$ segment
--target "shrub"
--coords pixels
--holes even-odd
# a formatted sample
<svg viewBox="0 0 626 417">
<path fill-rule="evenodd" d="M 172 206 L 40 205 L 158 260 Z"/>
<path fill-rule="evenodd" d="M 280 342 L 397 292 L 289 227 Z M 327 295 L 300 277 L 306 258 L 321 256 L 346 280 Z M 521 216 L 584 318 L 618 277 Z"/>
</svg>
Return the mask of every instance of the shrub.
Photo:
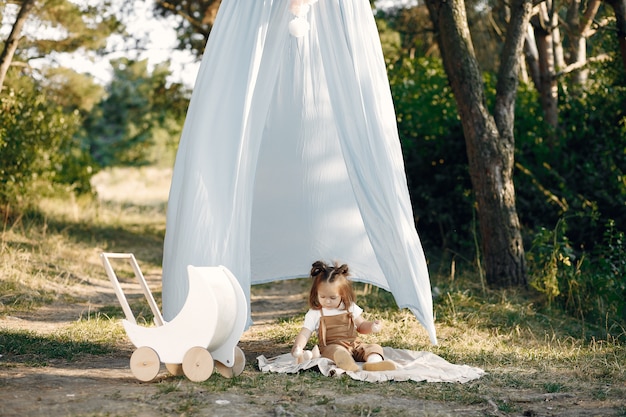
<svg viewBox="0 0 626 417">
<path fill-rule="evenodd" d="M 621 334 L 626 326 L 626 235 L 616 228 L 614 220 L 608 220 L 605 225 L 603 239 L 595 245 L 593 250 L 576 255 L 566 235 L 567 229 L 565 220 L 561 218 L 553 230 L 542 228 L 535 234 L 532 247 L 527 253 L 528 266 L 531 272 L 531 286 L 546 296 L 548 304 L 561 308 L 573 315 L 604 329 L 607 334 L 611 334 L 613 329 L 617 329 L 616 333 Z"/>
<path fill-rule="evenodd" d="M 0 204 L 19 204 L 27 201 L 31 195 L 34 183 L 43 181 L 70 185 L 72 188 L 89 189 L 90 165 L 75 141 L 74 134 L 80 129 L 80 116 L 75 112 L 69 114 L 63 112 L 62 108 L 49 102 L 44 95 L 33 90 L 23 89 L 10 91 L 0 96 Z"/>
</svg>

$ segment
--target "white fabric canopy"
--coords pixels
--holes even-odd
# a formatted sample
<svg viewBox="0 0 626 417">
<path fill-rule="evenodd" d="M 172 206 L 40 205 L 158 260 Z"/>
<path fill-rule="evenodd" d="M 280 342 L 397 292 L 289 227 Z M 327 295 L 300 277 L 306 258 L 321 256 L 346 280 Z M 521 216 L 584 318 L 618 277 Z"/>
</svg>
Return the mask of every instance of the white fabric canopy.
<svg viewBox="0 0 626 417">
<path fill-rule="evenodd" d="M 275 280 L 307 276 L 314 260 L 347 262 L 356 281 L 368 282 L 392 292 L 398 305 L 410 309 L 427 330 L 433 344 L 436 340 L 429 277 L 425 258 L 414 224 L 391 95 L 378 33 L 368 0 L 320 0 L 313 3 L 306 17 L 311 29 L 299 39 L 289 34 L 290 0 L 223 0 L 202 60 L 176 158 L 169 199 L 163 261 L 163 308 L 166 321 L 176 316 L 187 295 L 186 265 L 228 267 L 239 280 L 250 302 L 250 285 Z"/>
</svg>

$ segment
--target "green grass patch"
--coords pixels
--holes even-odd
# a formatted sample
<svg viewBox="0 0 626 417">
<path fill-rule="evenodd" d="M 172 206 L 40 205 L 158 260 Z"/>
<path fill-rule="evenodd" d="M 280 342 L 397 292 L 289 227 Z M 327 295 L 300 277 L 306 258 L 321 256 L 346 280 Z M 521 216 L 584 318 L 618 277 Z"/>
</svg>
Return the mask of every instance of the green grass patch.
<svg viewBox="0 0 626 417">
<path fill-rule="evenodd" d="M 32 332 L 24 331 L 10 331 L 0 330 L 0 348 L 4 353 L 3 360 L 14 362 L 44 363 L 48 360 L 53 359 L 61 359 L 72 360 L 78 355 L 97 355 L 108 354 L 113 350 L 111 345 L 94 342 L 72 340 L 62 336 L 43 336 Z"/>
<path fill-rule="evenodd" d="M 83 318 L 57 332 L 47 335 L 25 330 L 14 330 L 0 329 L 0 351 L 3 355 L 2 362 L 25 363 L 45 365 L 50 359 L 62 359 L 70 361 L 81 355 L 103 355 L 112 353 L 124 336 L 124 331 L 120 323 L 99 315 Z"/>
</svg>

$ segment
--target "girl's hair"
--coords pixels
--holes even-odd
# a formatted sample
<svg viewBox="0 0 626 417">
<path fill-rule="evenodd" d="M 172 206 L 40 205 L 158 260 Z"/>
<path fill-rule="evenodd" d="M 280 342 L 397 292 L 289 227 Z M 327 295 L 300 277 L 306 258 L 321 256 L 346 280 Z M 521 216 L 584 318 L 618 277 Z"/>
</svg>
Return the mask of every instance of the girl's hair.
<svg viewBox="0 0 626 417">
<path fill-rule="evenodd" d="M 318 288 L 321 282 L 327 282 L 331 283 L 336 282 L 339 284 L 339 294 L 346 310 L 354 303 L 356 298 L 349 276 L 349 267 L 345 264 L 339 266 L 337 262 L 330 266 L 321 261 L 316 261 L 312 266 L 310 276 L 313 280 L 309 297 L 309 304 L 311 308 L 318 309 L 322 308 L 318 300 Z"/>
</svg>

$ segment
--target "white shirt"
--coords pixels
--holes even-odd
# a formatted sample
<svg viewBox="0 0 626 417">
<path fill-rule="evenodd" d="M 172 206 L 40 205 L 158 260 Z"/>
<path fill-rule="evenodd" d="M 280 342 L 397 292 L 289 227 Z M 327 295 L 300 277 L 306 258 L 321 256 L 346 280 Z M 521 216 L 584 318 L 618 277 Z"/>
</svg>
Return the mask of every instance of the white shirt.
<svg viewBox="0 0 626 417">
<path fill-rule="evenodd" d="M 318 331 L 322 311 L 319 309 L 309 309 L 305 316 L 304 323 L 303 327 L 313 332 Z M 363 309 L 354 303 L 350 307 L 348 310 L 345 309 L 343 303 L 338 308 L 334 309 L 329 309 L 323 308 L 323 312 L 324 316 L 332 316 L 346 313 L 349 311 L 352 315 L 355 320 L 358 317 L 363 313 Z"/>
</svg>

